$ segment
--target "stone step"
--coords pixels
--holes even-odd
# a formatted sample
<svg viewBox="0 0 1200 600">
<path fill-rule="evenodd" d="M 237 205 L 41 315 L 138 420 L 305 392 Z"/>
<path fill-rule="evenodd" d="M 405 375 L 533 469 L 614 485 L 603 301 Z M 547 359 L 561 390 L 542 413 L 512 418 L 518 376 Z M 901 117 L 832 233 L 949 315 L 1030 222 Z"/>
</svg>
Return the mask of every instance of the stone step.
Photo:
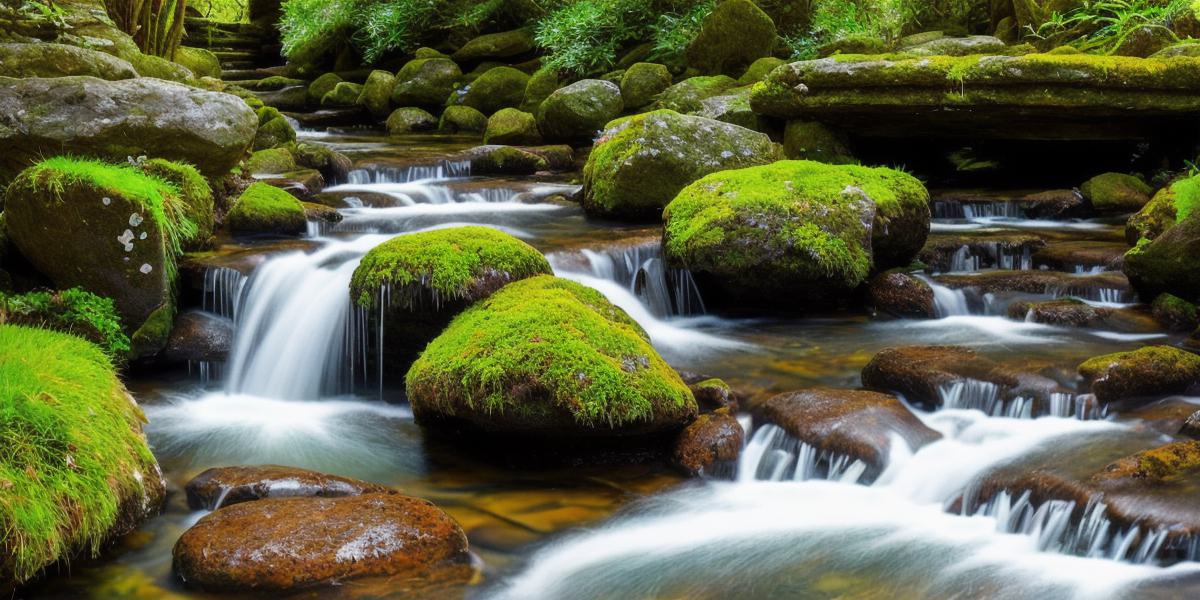
<svg viewBox="0 0 1200 600">
<path fill-rule="evenodd" d="M 1017 294 L 1027 294 L 1044 296 L 1052 298 L 1073 297 L 1092 301 L 1122 303 L 1137 302 L 1137 295 L 1122 272 L 1108 271 L 1098 274 L 1080 275 L 1051 271 L 1031 270 L 1027 271 L 999 270 L 965 274 L 952 274 L 935 276 L 934 280 L 940 284 L 955 289 L 973 289 L 982 294 L 1005 296 Z"/>
</svg>

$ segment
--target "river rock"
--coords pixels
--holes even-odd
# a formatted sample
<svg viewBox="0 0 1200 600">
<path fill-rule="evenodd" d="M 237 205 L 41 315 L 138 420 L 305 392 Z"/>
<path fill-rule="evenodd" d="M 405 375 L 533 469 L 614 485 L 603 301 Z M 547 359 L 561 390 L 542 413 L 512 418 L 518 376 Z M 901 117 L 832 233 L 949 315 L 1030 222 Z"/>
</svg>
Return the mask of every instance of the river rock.
<svg viewBox="0 0 1200 600">
<path fill-rule="evenodd" d="M 483 133 L 486 129 L 488 122 L 488 117 L 476 109 L 466 106 L 448 106 L 443 112 L 440 118 L 438 126 L 439 131 L 448 132 L 460 132 Z"/>
<path fill-rule="evenodd" d="M 536 115 L 542 102 L 551 94 L 564 85 L 557 68 L 544 66 L 533 73 L 528 80 L 523 98 L 520 106 L 520 110 Z"/>
<path fill-rule="evenodd" d="M 693 113 L 702 109 L 704 100 L 724 93 L 737 86 L 737 82 L 728 76 L 717 75 L 715 76 L 699 76 L 686 79 L 668 87 L 657 95 L 653 108 L 670 110 L 682 113 Z"/>
<path fill-rule="evenodd" d="M 672 77 L 668 68 L 662 64 L 639 62 L 630 66 L 623 74 L 620 83 L 620 92 L 625 108 L 634 109 L 648 105 L 654 100 L 655 96 L 671 85 Z"/>
<path fill-rule="evenodd" d="M 766 132 L 767 128 L 757 115 L 751 109 L 749 103 L 749 88 L 735 88 L 726 93 L 704 99 L 701 103 L 701 107 L 695 114 L 704 117 L 733 124 L 757 131 Z"/>
<path fill-rule="evenodd" d="M 744 431 L 738 420 L 729 413 L 728 409 L 700 415 L 679 433 L 672 451 L 672 464 L 690 476 L 709 475 L 718 475 L 731 471 L 739 456 L 744 442 Z"/>
<path fill-rule="evenodd" d="M 506 108 L 498 111 L 488 119 L 484 137 L 484 144 L 519 145 L 535 145 L 541 143 L 542 138 L 534 115 L 512 108 Z"/>
<path fill-rule="evenodd" d="M 561 141 L 582 140 L 592 140 L 607 123 L 621 114 L 624 107 L 619 87 L 612 82 L 593 79 L 585 79 L 556 90 L 541 103 L 538 114 L 538 128 L 548 139 Z"/>
<path fill-rule="evenodd" d="M 1078 370 L 1085 386 L 1103 403 L 1124 400 L 1149 399 L 1170 395 L 1186 393 L 1200 384 L 1200 356 L 1169 346 L 1148 346 L 1129 352 L 1120 352 L 1091 358 L 1079 365 Z"/>
<path fill-rule="evenodd" d="M 428 108 L 441 106 L 449 95 L 454 91 L 456 84 L 463 74 L 455 62 L 446 58 L 419 58 L 406 63 L 397 74 L 395 85 L 391 93 L 391 101 L 396 106 L 415 106 Z"/>
<path fill-rule="evenodd" d="M 831 164 L 857 164 L 843 136 L 819 123 L 800 120 L 791 120 L 785 125 L 783 148 L 785 155 L 789 158 L 799 160 L 811 160 Z"/>
<path fill-rule="evenodd" d="M 1188 215 L 1200 201 L 1200 176 L 1194 176 L 1175 181 L 1157 192 L 1145 206 L 1128 220 L 1126 227 L 1126 241 L 1131 245 L 1136 245 L 1140 239 L 1154 240 Z"/>
<path fill-rule="evenodd" d="M 245 189 L 226 215 L 226 224 L 236 233 L 258 234 L 298 235 L 306 230 L 306 221 L 303 206 L 292 194 L 263 182 L 255 182 Z"/>
<path fill-rule="evenodd" d="M 390 101 L 396 82 L 396 77 L 388 71 L 376 70 L 370 73 L 363 85 L 359 96 L 355 103 L 362 106 L 376 118 L 384 118 L 390 113 Z"/>
<path fill-rule="evenodd" d="M 467 63 L 480 60 L 491 59 L 504 59 L 528 53 L 534 49 L 534 40 L 533 33 L 525 28 L 516 30 L 485 34 L 472 39 L 454 52 L 450 57 L 456 61 Z"/>
<path fill-rule="evenodd" d="M 485 145 L 473 148 L 460 154 L 460 159 L 467 160 L 471 163 L 471 172 L 476 175 L 489 174 L 528 175 L 547 169 L 549 165 L 548 161 L 539 155 L 521 148 L 501 145 Z"/>
<path fill-rule="evenodd" d="M 1082 194 L 1097 212 L 1104 214 L 1117 214 L 1137 212 L 1149 202 L 1153 190 L 1143 181 L 1137 177 L 1121 173 L 1104 173 L 1086 181 L 1079 188 Z"/>
<path fill-rule="evenodd" d="M 754 414 L 756 424 L 764 422 L 778 425 L 791 436 L 822 451 L 847 456 L 864 462 L 869 468 L 866 478 L 873 479 L 886 467 L 895 437 L 903 441 L 914 452 L 925 445 L 942 438 L 941 434 L 927 427 L 893 395 L 863 390 L 818 388 L 786 393 L 774 396 L 756 408 Z"/>
<path fill-rule="evenodd" d="M 312 81 L 308 86 L 306 90 L 306 96 L 309 105 L 319 105 L 326 94 L 334 90 L 336 86 L 344 81 L 342 77 L 335 73 L 324 73 Z"/>
<path fill-rule="evenodd" d="M 414 107 L 397 108 L 389 116 L 385 124 L 389 134 L 398 135 L 415 131 L 427 131 L 436 128 L 438 124 L 438 118 L 423 109 Z"/>
<path fill-rule="evenodd" d="M 1017 320 L 1063 326 L 1082 327 L 1092 327 L 1102 324 L 1113 315 L 1114 309 L 1094 306 L 1073 298 L 1038 302 L 1015 302 L 1008 307 L 1008 317 Z"/>
<path fill-rule="evenodd" d="M 1154 318 L 1171 330 L 1188 332 L 1193 331 L 1200 325 L 1200 312 L 1195 305 L 1171 294 L 1161 294 L 1152 302 L 1151 309 Z"/>
<path fill-rule="evenodd" d="M 216 362 L 225 361 L 232 346 L 235 333 L 235 326 L 232 320 L 206 311 L 196 310 L 183 311 L 176 317 L 163 356 L 169 362 L 182 363 L 195 361 Z"/>
<path fill-rule="evenodd" d="M 140 76 L 130 63 L 105 52 L 56 43 L 0 43 L 0 77 L 24 78 L 41 77 L 88 76 L 106 80 L 119 80 L 135 78 Z"/>
<path fill-rule="evenodd" d="M 1026 270 L 1022 271 L 1006 270 L 993 270 L 985 272 L 966 274 L 949 274 L 934 276 L 936 283 L 955 289 L 973 289 L 983 293 L 999 294 L 1014 293 L 1068 295 L 1122 302 L 1133 301 L 1134 295 L 1128 279 L 1121 272 L 1106 272 L 1090 275 L 1078 275 L 1071 273 Z"/>
<path fill-rule="evenodd" d="M 1200 252 L 1200 215 L 1193 213 L 1153 240 L 1142 241 L 1125 255 L 1123 270 L 1140 295 L 1145 298 L 1153 298 L 1162 293 L 1169 293 L 1189 301 L 1200 301 L 1200 269 L 1195 269 L 1195 260 Z"/>
<path fill-rule="evenodd" d="M 862 370 L 862 384 L 869 389 L 888 391 L 902 395 L 908 402 L 932 408 L 940 408 L 952 395 L 952 387 L 956 384 L 975 381 L 997 386 L 997 400 L 1008 400 L 1018 396 L 1030 397 L 1043 401 L 1061 388 L 1057 383 L 1042 376 L 1014 371 L 980 355 L 970 348 L 955 346 L 904 346 L 884 349 L 877 353 Z"/>
<path fill-rule="evenodd" d="M 931 235 L 917 257 L 925 264 L 931 272 L 950 272 L 964 269 L 956 264 L 956 259 L 961 260 L 964 252 L 977 263 L 978 268 L 1020 268 L 1023 257 L 1030 256 L 1037 250 L 1045 246 L 1043 238 L 1035 234 L 1006 231 L 992 232 L 973 232 L 969 234 L 945 234 Z"/>
<path fill-rule="evenodd" d="M 370 493 L 391 493 L 390 489 L 384 486 L 358 480 L 299 468 L 274 465 L 220 467 L 207 469 L 189 481 L 185 487 L 189 507 L 194 510 L 215 510 L 243 502 L 274 498 L 315 497 L 329 498 L 355 496 Z"/>
<path fill-rule="evenodd" d="M 701 117 L 682 115 L 672 111 L 660 110 L 617 120 L 609 124 L 596 142 L 584 168 L 584 208 L 593 215 L 656 220 L 662 209 L 687 185 L 709 173 L 769 163 L 779 159 L 779 151 L 766 135 L 743 128 Z"/>
<path fill-rule="evenodd" d="M 726 0 L 717 5 L 704 19 L 696 36 L 686 48 L 685 57 L 688 66 L 706 74 L 722 74 L 738 77 L 756 59 L 770 55 L 774 48 L 777 35 L 775 24 L 770 17 L 751 0 Z"/>
<path fill-rule="evenodd" d="M 878 275 L 871 279 L 867 290 L 871 303 L 876 309 L 899 317 L 932 318 L 936 316 L 933 290 L 928 283 L 909 273 L 889 271 Z"/>
<path fill-rule="evenodd" d="M 1200 440 L 1200 409 L 1187 418 L 1183 424 L 1178 434 L 1195 440 Z"/>
<path fill-rule="evenodd" d="M 374 494 L 338 497 L 273 498 L 229 505 L 204 517 L 180 537 L 173 550 L 173 566 L 177 575 L 189 586 L 209 591 L 287 591 L 316 586 L 331 585 L 368 576 L 400 576 L 406 578 L 466 578 L 470 572 L 467 540 L 460 526 L 449 516 L 428 501 L 396 494 Z"/>
<path fill-rule="evenodd" d="M 721 379 L 702 376 L 690 377 L 685 373 L 681 373 L 682 378 L 688 386 L 702 411 L 713 412 L 723 409 L 727 409 L 732 413 L 736 413 L 739 409 L 741 401 L 738 394 L 725 382 Z"/>
<path fill-rule="evenodd" d="M 469 106 L 478 110 L 486 115 L 490 115 L 503 108 L 521 105 L 530 76 L 512 67 L 500 66 L 487 70 L 475 79 L 463 90 L 456 92 L 456 97 L 452 97 L 452 103 Z"/>
<path fill-rule="evenodd" d="M 333 88 L 329 91 L 321 98 L 320 103 L 321 107 L 342 107 L 355 106 L 363 90 L 363 85 L 345 81 L 342 81 L 335 84 Z"/>
<path fill-rule="evenodd" d="M 1022 211 L 1028 218 L 1035 219 L 1059 220 L 1066 219 L 1091 217 L 1094 211 L 1091 204 L 1078 189 L 1060 189 L 1033 193 L 1021 197 L 1018 202 Z"/>
<path fill-rule="evenodd" d="M 132 156 L 148 155 L 191 163 L 208 176 L 224 175 L 237 164 L 253 141 L 258 121 L 252 109 L 236 96 L 203 90 L 151 78 L 106 81 L 94 78 L 73 76 L 54 78 L 0 79 L 0 142 L 6 150 L 0 157 L 0 182 L 9 179 L 21 169 L 44 157 L 66 151 L 122 161 Z"/>
<path fill-rule="evenodd" d="M 1051 242 L 1034 252 L 1032 258 L 1034 268 L 1070 272 L 1074 272 L 1078 269 L 1088 271 L 1098 268 L 1102 270 L 1120 270 L 1124 255 L 1128 250 L 1128 246 L 1120 242 L 1080 240 L 1078 241 L 1057 241 Z"/>
</svg>

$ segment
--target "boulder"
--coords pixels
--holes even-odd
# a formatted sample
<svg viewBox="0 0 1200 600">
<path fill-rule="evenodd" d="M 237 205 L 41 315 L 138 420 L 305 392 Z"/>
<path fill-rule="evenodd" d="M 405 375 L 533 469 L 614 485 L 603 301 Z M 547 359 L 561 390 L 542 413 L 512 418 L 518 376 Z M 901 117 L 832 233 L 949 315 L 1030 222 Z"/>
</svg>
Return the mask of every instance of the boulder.
<svg viewBox="0 0 1200 600">
<path fill-rule="evenodd" d="M 1200 269 L 1195 268 L 1196 257 L 1200 255 L 1200 215 L 1192 214 L 1167 230 L 1152 241 L 1143 239 L 1125 255 L 1122 270 L 1142 298 L 1153 298 L 1162 293 L 1170 293 L 1189 301 L 1200 301 Z"/>
<path fill-rule="evenodd" d="M 552 67 L 542 67 L 533 73 L 528 81 L 522 101 L 520 105 L 520 110 L 536 115 L 541 103 L 562 85 L 557 69 Z"/>
<path fill-rule="evenodd" d="M 902 53 L 917 56 L 953 56 L 957 57 L 975 55 L 992 55 L 1005 53 L 1009 47 L 1002 41 L 993 36 L 983 35 L 974 35 L 963 37 L 941 37 L 909 45 L 901 45 L 898 51 Z"/>
<path fill-rule="evenodd" d="M 700 415 L 679 433 L 674 445 L 671 459 L 674 466 L 690 476 L 709 475 L 719 475 L 731 472 L 740 454 L 744 441 L 744 430 L 739 422 L 726 408 L 715 412 Z"/>
<path fill-rule="evenodd" d="M 1086 181 L 1079 188 L 1085 199 L 1089 201 L 1094 209 L 1101 214 L 1121 214 L 1139 211 L 1150 200 L 1153 190 L 1143 181 L 1135 176 L 1119 173 L 1104 173 Z"/>
<path fill-rule="evenodd" d="M 620 88 L 612 82 L 593 79 L 585 79 L 556 90 L 541 103 L 538 114 L 538 128 L 546 138 L 559 141 L 592 140 L 607 123 L 621 114 L 623 107 Z"/>
<path fill-rule="evenodd" d="M 151 55 L 139 54 L 130 59 L 131 64 L 142 78 L 153 78 L 190 85 L 195 84 L 195 76 L 188 68 L 160 57 Z"/>
<path fill-rule="evenodd" d="M 355 103 L 362 106 L 376 118 L 386 117 L 390 111 L 390 100 L 392 96 L 393 89 L 396 85 L 396 77 L 388 71 L 376 70 L 370 73 L 362 87 L 360 94 Z"/>
<path fill-rule="evenodd" d="M 465 44 L 451 55 L 452 60 L 464 63 L 478 61 L 510 58 L 531 52 L 535 46 L 533 31 L 526 29 L 516 30 L 485 34 L 472 39 Z"/>
<path fill-rule="evenodd" d="M 353 163 L 348 157 L 323 145 L 305 142 L 301 142 L 290 147 L 293 156 L 299 166 L 317 170 L 326 182 L 331 183 L 346 182 Z"/>
<path fill-rule="evenodd" d="M 321 98 L 320 103 L 321 107 L 340 107 L 355 106 L 363 90 L 363 85 L 350 82 L 343 81 L 335 84 L 334 87 Z"/>
<path fill-rule="evenodd" d="M 869 389 L 892 392 L 902 396 L 910 403 L 933 409 L 949 407 L 954 408 L 980 408 L 991 414 L 997 406 L 953 406 L 956 384 L 979 382 L 984 387 L 994 386 L 995 396 L 988 400 L 1000 403 L 1019 397 L 1034 398 L 1040 403 L 1047 401 L 1051 394 L 1062 391 L 1056 382 L 1040 376 L 1014 371 L 981 356 L 970 348 L 954 346 L 904 346 L 884 349 L 877 353 L 864 368 L 861 375 L 863 386 Z"/>
<path fill-rule="evenodd" d="M 742 86 L 752 85 L 761 81 L 772 71 L 780 66 L 786 64 L 786 61 L 775 57 L 763 57 L 754 61 L 737 80 L 737 85 Z"/>
<path fill-rule="evenodd" d="M 436 129 L 439 119 L 423 109 L 414 107 L 397 108 L 387 117 L 386 127 L 389 134 L 396 135 L 418 131 L 426 131 Z"/>
<path fill-rule="evenodd" d="M 421 424 L 452 423 L 480 431 L 526 438 L 576 439 L 624 437 L 634 435 L 674 434 L 695 418 L 698 408 L 688 388 L 650 345 L 648 336 L 625 312 L 608 302 L 599 292 L 570 281 L 544 275 L 514 282 L 460 314 L 439 337 L 433 340 L 409 370 L 405 383 L 416 420 Z"/>
<path fill-rule="evenodd" d="M 1192 213 L 1195 207 L 1200 205 L 1200 176 L 1193 176 L 1175 181 L 1157 192 L 1138 212 L 1129 219 L 1126 225 L 1126 241 L 1131 245 L 1136 245 L 1141 238 L 1153 240 Z"/>
<path fill-rule="evenodd" d="M 130 63 L 105 52 L 56 43 L 0 43 L 0 77 L 22 78 L 37 77 L 48 78 L 70 76 L 88 76 L 106 80 L 119 80 L 136 78 L 140 76 Z"/>
<path fill-rule="evenodd" d="M 545 170 L 549 167 L 548 161 L 537 154 L 521 148 L 499 145 L 485 145 L 473 148 L 460 154 L 459 157 L 470 162 L 471 173 L 479 175 L 485 174 L 498 175 L 528 175 Z"/>
<path fill-rule="evenodd" d="M 485 71 L 464 89 L 456 93 L 456 97 L 451 98 L 453 104 L 459 104 L 472 107 L 487 115 L 507 107 L 517 107 L 522 103 L 530 76 L 512 67 L 500 66 Z"/>
<path fill-rule="evenodd" d="M 255 151 L 245 162 L 245 167 L 250 176 L 259 175 L 280 174 L 297 170 L 298 166 L 291 152 L 284 147 Z"/>
<path fill-rule="evenodd" d="M 161 80 L 142 78 L 111 82 L 89 77 L 61 77 L 55 78 L 0 79 L 0 141 L 6 150 L 0 157 L 0 181 L 11 179 L 18 171 L 43 157 L 65 151 L 122 161 L 131 156 L 150 155 L 193 164 L 209 177 L 224 175 L 237 164 L 254 139 L 257 123 L 254 113 L 242 100 L 232 95 L 205 91 Z"/>
<path fill-rule="evenodd" d="M 220 80 L 222 73 L 220 60 L 214 53 L 207 49 L 187 46 L 181 46 L 176 49 L 173 61 L 188 69 L 197 77 L 210 77 Z"/>
<path fill-rule="evenodd" d="M 661 210 L 687 185 L 709 173 L 769 163 L 778 159 L 779 151 L 766 135 L 719 121 L 662 110 L 620 119 L 610 123 L 595 144 L 584 168 L 584 207 L 590 214 L 631 218 L 657 218 Z"/>
<path fill-rule="evenodd" d="M 741 405 L 738 395 L 727 383 L 720 379 L 701 376 L 690 377 L 682 372 L 681 376 L 692 392 L 701 410 L 705 412 L 713 412 L 723 409 L 727 409 L 732 413 L 736 413 Z"/>
<path fill-rule="evenodd" d="M 296 132 L 286 118 L 282 116 L 276 116 L 259 125 L 252 147 L 255 151 L 277 147 L 295 142 L 296 138 Z M 276 111 L 271 107 L 266 107 L 262 110 Z"/>
<path fill-rule="evenodd" d="M 619 83 L 620 95 L 626 108 L 635 109 L 648 105 L 654 100 L 656 96 L 672 84 L 672 75 L 666 66 L 654 63 L 639 62 L 632 65 L 625 71 Z"/>
<path fill-rule="evenodd" d="M 1159 397 L 1186 393 L 1200 383 L 1200 356 L 1169 346 L 1146 346 L 1133 351 L 1115 353 L 1092 358 L 1080 364 L 1078 368 L 1085 389 L 1089 389 L 1103 403 L 1127 400 L 1155 399 Z"/>
<path fill-rule="evenodd" d="M 187 586 L 214 592 L 255 591 L 290 591 L 307 587 L 336 585 L 362 577 L 383 576 L 431 580 L 464 579 L 470 575 L 468 545 L 462 529 L 451 517 L 428 501 L 397 494 L 377 493 L 342 497 L 273 498 L 235 504 L 208 514 L 182 535 L 173 549 L 173 568 Z"/>
<path fill-rule="evenodd" d="M 232 346 L 235 334 L 235 325 L 231 319 L 202 310 L 188 310 L 177 315 L 163 354 L 165 360 L 172 363 L 205 362 L 221 362 L 225 361 Z"/>
<path fill-rule="evenodd" d="M 239 503 L 276 498 L 316 497 L 329 498 L 356 496 L 371 493 L 392 493 L 386 486 L 299 468 L 275 465 L 253 465 L 209 468 L 190 480 L 185 487 L 188 505 L 190 509 L 212 511 Z"/>
<path fill-rule="evenodd" d="M 693 114 L 704 117 L 740 126 L 751 130 L 766 132 L 767 128 L 757 115 L 751 109 L 749 103 L 750 88 L 735 88 L 726 93 L 704 99 L 701 103 L 701 108 Z"/>
<path fill-rule="evenodd" d="M 308 104 L 313 105 L 317 105 L 321 104 L 323 99 L 329 92 L 333 91 L 336 86 L 344 81 L 341 76 L 335 73 L 325 73 L 316 78 L 308 85 L 306 93 Z"/>
<path fill-rule="evenodd" d="M 932 318 L 936 316 L 933 290 L 927 282 L 909 273 L 893 271 L 889 271 L 880 274 L 871 279 L 868 286 L 868 296 L 875 309 L 900 317 L 925 318 Z"/>
<path fill-rule="evenodd" d="M 438 126 L 439 131 L 450 132 L 464 132 L 481 133 L 486 130 L 489 118 L 474 108 L 466 106 L 448 106 L 443 112 L 440 118 Z"/>
<path fill-rule="evenodd" d="M 770 56 L 775 46 L 777 35 L 775 22 L 751 0 L 726 0 L 717 5 L 701 24 L 699 32 L 684 51 L 687 65 L 705 74 L 723 74 L 733 76 L 741 75 L 750 64 L 757 59 Z"/>
<path fill-rule="evenodd" d="M 303 233 L 307 227 L 303 206 L 294 196 L 283 190 L 261 182 L 253 183 L 243 191 L 225 217 L 225 222 L 233 232 L 251 234 L 263 233 L 285 235 L 297 235 Z"/>
<path fill-rule="evenodd" d="M 1152 314 L 1159 323 L 1174 331 L 1191 332 L 1200 326 L 1200 312 L 1194 304 L 1168 293 L 1164 293 L 1155 298 L 1151 305 Z"/>
<path fill-rule="evenodd" d="M 195 232 L 180 231 L 180 244 L 184 250 L 196 250 L 206 248 L 213 234 L 215 217 L 214 212 L 214 201 L 212 191 L 206 179 L 191 165 L 155 158 L 139 162 L 139 167 L 142 172 L 165 181 L 174 186 L 179 193 L 180 204 L 172 208 L 178 211 L 195 225 Z"/>
<path fill-rule="evenodd" d="M 1078 189 L 1060 189 L 1033 193 L 1021 197 L 1018 202 L 1020 209 L 1028 218 L 1035 219 L 1058 220 L 1091 217 L 1094 212 L 1090 202 L 1083 195 Z"/>
<path fill-rule="evenodd" d="M 498 111 L 488 119 L 484 137 L 484 144 L 519 145 L 533 145 L 540 144 L 542 140 L 538 127 L 537 120 L 534 115 L 512 108 L 506 108 Z"/>
<path fill-rule="evenodd" d="M 857 164 L 843 137 L 820 123 L 800 120 L 791 120 L 785 125 L 783 146 L 784 154 L 789 158 L 799 160 L 810 160 L 832 164 Z"/>
<path fill-rule="evenodd" d="M 446 58 L 418 58 L 407 63 L 401 68 L 396 77 L 396 82 L 391 94 L 391 102 L 397 106 L 439 107 L 445 103 L 446 99 L 455 89 L 457 82 L 463 76 L 459 66 L 453 61 Z"/>
<path fill-rule="evenodd" d="M 658 94 L 654 105 L 655 109 L 665 109 L 683 113 L 692 113 L 701 110 L 703 100 L 719 95 L 737 86 L 736 81 L 729 77 L 723 75 L 713 76 L 692 77 L 670 86 Z"/>
</svg>

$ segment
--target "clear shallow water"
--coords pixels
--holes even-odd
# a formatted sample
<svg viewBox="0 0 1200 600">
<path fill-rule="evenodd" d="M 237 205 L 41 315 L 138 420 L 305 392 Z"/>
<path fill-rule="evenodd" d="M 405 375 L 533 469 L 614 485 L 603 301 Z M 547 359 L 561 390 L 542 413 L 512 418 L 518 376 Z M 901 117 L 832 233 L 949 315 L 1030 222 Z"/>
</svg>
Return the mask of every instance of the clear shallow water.
<svg viewBox="0 0 1200 600">
<path fill-rule="evenodd" d="M 369 168 L 356 182 L 332 189 L 342 194 L 383 194 L 395 206 L 345 208 L 343 223 L 322 229 L 308 248 L 274 254 L 247 279 L 225 284 L 229 297 L 221 300 L 241 323 L 233 359 L 221 379 L 204 386 L 181 376 L 135 381 L 130 385 L 147 411 L 149 439 L 172 484 L 180 486 L 204 468 L 233 464 L 283 463 L 381 482 L 434 501 L 461 522 L 484 565 L 482 584 L 449 591 L 447 597 L 514 598 L 774 598 L 1130 597 L 1200 590 L 1192 563 L 1166 568 L 1061 554 L 1043 546 L 1036 535 L 1004 533 L 995 517 L 950 515 L 945 505 L 989 465 L 1071 436 L 1104 435 L 1126 425 L 1049 418 L 1026 420 L 985 417 L 982 412 L 950 410 L 919 416 L 947 437 L 913 454 L 897 451 L 885 473 L 870 487 L 847 481 L 758 481 L 753 477 L 765 455 L 747 451 L 740 483 L 685 481 L 657 465 L 514 471 L 489 464 L 422 435 L 397 390 L 384 388 L 362 358 L 363 344 L 376 342 L 345 291 L 354 266 L 366 250 L 396 234 L 463 224 L 483 224 L 507 231 L 549 254 L 557 274 L 598 289 L 642 324 L 655 345 L 674 366 L 722 377 L 742 391 L 761 396 L 813 385 L 856 387 L 862 367 L 884 347 L 914 344 L 963 344 L 1016 368 L 1049 374 L 1070 387 L 1075 364 L 1090 356 L 1138 346 L 1144 338 L 1130 333 L 1056 327 L 978 314 L 947 296 L 945 318 L 925 321 L 899 320 L 848 312 L 792 318 L 726 318 L 704 314 L 686 281 L 665 271 L 645 245 L 656 229 L 587 220 L 577 206 L 545 198 L 559 188 L 528 180 L 470 178 L 457 171 L 408 170 L 407 163 L 432 164 L 462 143 L 452 139 L 418 144 L 357 132 L 319 137 Z M 175 493 L 165 514 L 145 526 L 116 557 L 96 566 L 77 566 L 74 578 L 50 581 L 38 597 L 207 597 L 183 589 L 170 573 L 170 549 L 178 535 L 198 518 Z M 982 217 L 971 223 L 939 222 L 935 227 L 1042 228 L 1050 225 Z M 348 586 L 312 594 L 318 597 L 389 597 L 394 591 Z M 1065 228 L 1092 237 L 1105 225 L 1079 222 Z M 380 181 L 383 172 L 423 174 L 414 180 Z"/>
</svg>

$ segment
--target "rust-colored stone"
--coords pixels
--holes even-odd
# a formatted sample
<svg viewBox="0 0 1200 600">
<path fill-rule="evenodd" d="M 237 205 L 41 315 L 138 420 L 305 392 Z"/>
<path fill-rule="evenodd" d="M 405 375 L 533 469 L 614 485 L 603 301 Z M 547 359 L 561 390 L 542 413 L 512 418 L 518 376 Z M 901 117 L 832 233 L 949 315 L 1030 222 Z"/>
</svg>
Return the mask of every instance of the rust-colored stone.
<svg viewBox="0 0 1200 600">
<path fill-rule="evenodd" d="M 189 506 L 194 509 L 213 509 L 243 502 L 268 498 L 303 497 L 339 497 L 392 491 L 385 486 L 304 469 L 274 465 L 220 467 L 208 469 L 189 481 L 185 487 Z"/>
</svg>

